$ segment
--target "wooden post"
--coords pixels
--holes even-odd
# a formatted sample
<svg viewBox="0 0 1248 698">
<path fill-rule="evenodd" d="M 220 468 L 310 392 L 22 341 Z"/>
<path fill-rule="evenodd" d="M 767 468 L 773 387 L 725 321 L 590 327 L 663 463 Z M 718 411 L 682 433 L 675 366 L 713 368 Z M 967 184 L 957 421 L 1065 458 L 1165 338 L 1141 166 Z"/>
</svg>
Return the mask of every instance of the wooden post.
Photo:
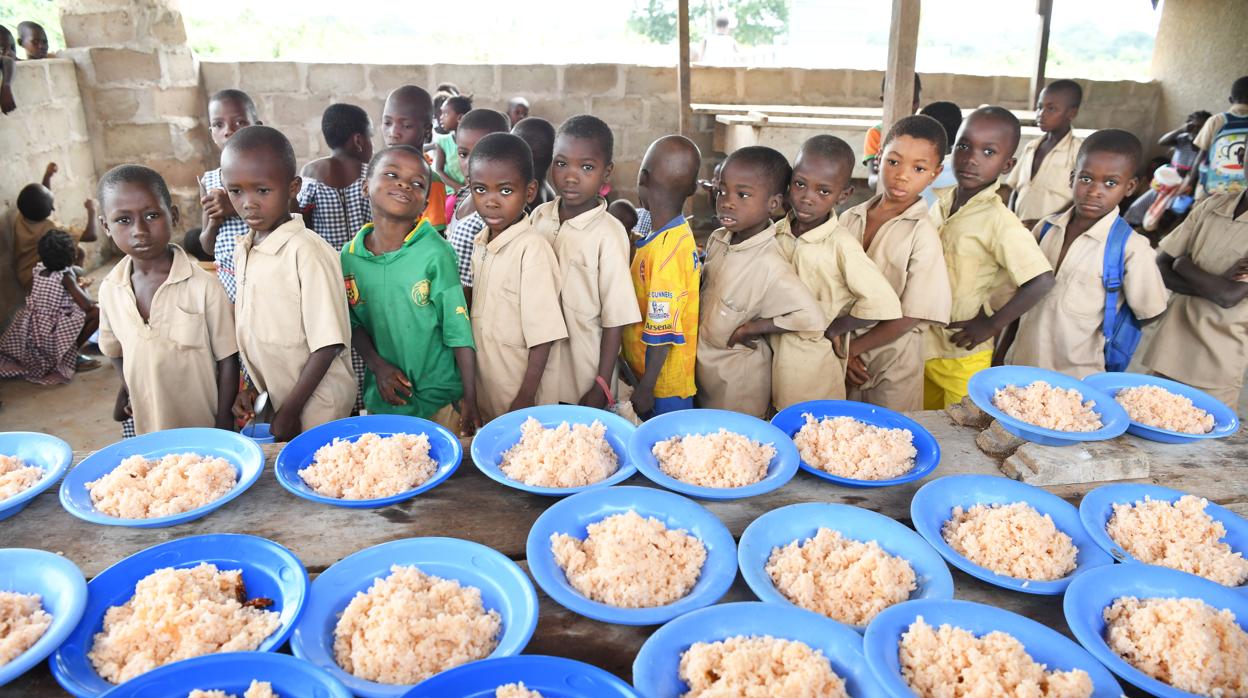
<svg viewBox="0 0 1248 698">
<path fill-rule="evenodd" d="M 678 75 L 679 106 L 678 125 L 680 134 L 687 137 L 692 137 L 693 127 L 690 60 L 689 0 L 678 0 L 678 40 L 679 52 Z"/>
<path fill-rule="evenodd" d="M 920 0 L 892 0 L 892 12 L 889 36 L 889 44 L 884 95 L 884 113 L 882 130 L 886 132 L 898 119 L 913 114 L 913 94 L 915 75 L 915 63 L 920 15 Z"/>
<path fill-rule="evenodd" d="M 1039 16 L 1039 23 L 1036 44 L 1035 63 L 1033 67 L 1030 84 L 1030 94 L 1032 102 L 1030 106 L 1034 106 L 1045 83 L 1045 75 L 1052 14 L 1052 0 L 1037 0 L 1036 12 Z"/>
</svg>

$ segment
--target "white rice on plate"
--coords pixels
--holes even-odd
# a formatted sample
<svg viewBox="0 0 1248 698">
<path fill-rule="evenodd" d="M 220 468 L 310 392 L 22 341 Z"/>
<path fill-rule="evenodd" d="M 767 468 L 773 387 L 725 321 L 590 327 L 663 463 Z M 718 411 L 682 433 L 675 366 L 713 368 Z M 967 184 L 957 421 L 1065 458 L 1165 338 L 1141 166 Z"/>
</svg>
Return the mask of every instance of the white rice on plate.
<svg viewBox="0 0 1248 698">
<path fill-rule="evenodd" d="M 1131 420 L 1152 427 L 1188 434 L 1204 434 L 1212 431 L 1215 425 L 1214 416 L 1208 412 L 1195 406 L 1189 398 L 1176 394 L 1156 385 L 1142 385 L 1121 390 L 1115 395 L 1115 399 L 1126 411 Z"/>
<path fill-rule="evenodd" d="M 480 589 L 426 573 L 414 566 L 393 565 L 387 577 L 375 579 L 366 592 L 357 592 L 342 613 L 334 629 L 334 658 L 343 670 L 365 680 L 394 685 L 416 684 L 442 671 L 486 657 L 496 648 L 502 628 L 502 620 L 498 611 L 484 609 Z"/>
<path fill-rule="evenodd" d="M 545 428 L 532 416 L 521 425 L 521 439 L 503 454 L 499 467 L 508 478 L 535 487 L 568 488 L 587 486 L 606 479 L 616 472 L 619 465 L 617 455 L 605 438 L 606 426 L 596 419 L 590 425 L 561 422 L 556 428 Z"/>
<path fill-rule="evenodd" d="M 189 569 L 161 568 L 137 582 L 133 596 L 121 606 L 113 606 L 106 611 L 102 630 L 95 634 L 88 657 L 94 669 L 109 683 L 119 684 L 158 667 L 180 660 L 220 652 L 253 651 L 280 626 L 280 614 L 263 609 L 272 603 L 267 599 L 247 600 L 241 570 L 220 570 L 208 562 Z"/>
<path fill-rule="evenodd" d="M 396 495 L 416 488 L 428 481 L 437 470 L 438 463 L 429 456 L 430 444 L 427 435 L 401 433 L 383 437 L 375 433 L 364 433 L 355 442 L 337 438 L 316 450 L 312 465 L 298 471 L 298 475 L 313 491 L 323 496 L 347 500 L 374 499 Z"/>
<path fill-rule="evenodd" d="M 5 666 L 33 646 L 44 635 L 54 618 L 42 608 L 42 597 L 38 594 L 25 594 L 7 591 L 0 591 L 0 667 Z"/>
<path fill-rule="evenodd" d="M 907 560 L 888 554 L 874 541 L 862 542 L 846 538 L 838 531 L 820 527 L 814 537 L 792 542 L 785 546 L 774 548 L 764 568 L 779 592 L 796 605 L 849 625 L 864 626 L 885 608 L 908 599 L 917 586 L 915 572 Z"/>
<path fill-rule="evenodd" d="M 1248 696 L 1248 634 L 1238 625 L 1235 615 L 1228 609 L 1217 609 L 1198 599 L 1120 597 L 1102 611 L 1106 623 L 1105 638 L 1110 648 L 1126 662 L 1147 675 L 1181 690 L 1200 695 L 1227 698 Z"/>
<path fill-rule="evenodd" d="M 152 461 L 138 455 L 127 457 L 114 469 L 100 478 L 86 484 L 95 510 L 106 515 L 126 519 L 149 519 L 180 514 L 209 504 L 228 494 L 237 484 L 238 476 L 234 466 L 225 459 L 193 453 L 174 453 Z"/>
<path fill-rule="evenodd" d="M 914 468 L 917 451 L 913 444 L 913 435 L 908 429 L 879 427 L 850 417 L 827 417 L 817 420 L 810 414 L 804 414 L 805 423 L 793 439 L 803 460 L 810 465 L 837 476 L 861 480 L 881 480 L 898 478 Z"/>
<path fill-rule="evenodd" d="M 273 691 L 271 683 L 264 681 L 252 680 L 248 688 L 241 698 L 281 698 Z M 209 690 L 195 689 L 188 694 L 187 698 L 239 698 L 234 694 L 228 694 L 223 690 Z"/>
<path fill-rule="evenodd" d="M 755 441 L 743 435 L 720 428 L 717 433 L 676 436 L 656 443 L 651 449 L 662 471 L 669 476 L 695 486 L 713 488 L 738 488 L 754 484 L 766 478 L 769 464 L 777 452 L 771 444 Z"/>
<path fill-rule="evenodd" d="M 1044 381 L 1036 381 L 1024 387 L 1011 385 L 995 390 L 993 404 L 1008 415 L 1023 422 L 1052 430 L 1072 432 L 1091 432 L 1102 428 L 1103 424 L 1098 414 L 1093 409 L 1094 401 L 1083 401 L 1083 396 L 1078 390 L 1055 387 Z"/>
<path fill-rule="evenodd" d="M 787 698 L 831 698 L 848 697 L 843 679 L 835 673 L 829 661 L 822 652 L 800 641 L 780 639 L 769 636 L 735 636 L 722 641 L 693 643 L 680 657 L 679 678 L 691 688 L 681 698 L 733 698 L 739 696 L 753 698 L 780 696 Z"/>
<path fill-rule="evenodd" d="M 583 540 L 564 534 L 551 534 L 552 555 L 570 584 L 577 592 L 591 600 L 623 608 L 646 608 L 667 605 L 687 595 L 696 584 L 707 556 L 705 544 L 682 529 L 669 529 L 655 517 L 644 518 L 632 510 L 624 513 L 612 515 L 587 526 L 587 537 Z"/>
<path fill-rule="evenodd" d="M 1076 569 L 1078 549 L 1070 536 L 1058 529 L 1048 514 L 1042 514 L 1024 501 L 1006 505 L 996 504 L 989 505 L 977 504 L 968 509 L 958 506 L 951 511 L 951 518 L 942 525 L 942 537 L 957 552 L 972 562 L 997 574 L 1028 580 L 1049 581 L 1063 578 Z"/>
<path fill-rule="evenodd" d="M 0 454 L 0 501 L 13 497 L 35 485 L 43 478 L 45 473 L 42 468 L 27 465 L 21 460 L 16 457 Z"/>
<path fill-rule="evenodd" d="M 1132 503 L 1114 504 L 1112 514 L 1106 526 L 1107 535 L 1132 556 L 1144 563 L 1167 567 L 1203 577 L 1227 586 L 1239 586 L 1248 581 L 1248 559 L 1221 540 L 1227 533 L 1223 524 L 1205 512 L 1209 500 L 1185 494 L 1174 503 L 1148 498 Z"/>
<path fill-rule="evenodd" d="M 991 696 L 1016 696 L 1066 698 L 1087 698 L 1094 692 L 1091 678 L 1085 670 L 1061 671 L 1046 671 L 1046 665 L 1034 661 L 1021 642 L 1008 633 L 997 630 L 978 637 L 968 630 L 945 624 L 934 630 L 920 615 L 901 636 L 898 656 L 904 681 L 921 698 L 975 698 Z"/>
<path fill-rule="evenodd" d="M 528 689 L 523 682 L 517 682 L 498 686 L 495 691 L 495 698 L 543 698 L 542 694 L 535 690 Z"/>
</svg>

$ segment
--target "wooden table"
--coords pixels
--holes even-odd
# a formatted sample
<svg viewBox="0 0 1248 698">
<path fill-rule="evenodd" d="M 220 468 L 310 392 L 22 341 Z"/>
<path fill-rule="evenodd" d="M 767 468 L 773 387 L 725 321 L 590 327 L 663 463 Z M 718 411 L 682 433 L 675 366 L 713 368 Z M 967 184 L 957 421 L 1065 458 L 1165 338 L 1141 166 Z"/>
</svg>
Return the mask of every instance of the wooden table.
<svg viewBox="0 0 1248 698">
<path fill-rule="evenodd" d="M 448 536 L 481 542 L 525 565 L 525 539 L 534 519 L 555 500 L 514 490 L 486 478 L 468 461 L 445 483 L 414 499 L 383 509 L 350 509 L 317 504 L 290 494 L 279 485 L 270 468 L 248 491 L 216 512 L 196 521 L 168 528 L 140 529 L 94 525 L 75 518 L 61 508 L 55 487 L 39 496 L 21 514 L 0 523 L 0 547 L 38 548 L 62 554 L 79 565 L 88 579 L 122 558 L 162 542 L 191 535 L 228 532 L 255 534 L 278 542 L 295 552 L 313 576 L 350 554 L 373 545 L 407 537 Z M 1248 436 L 1243 431 L 1231 438 L 1170 446 L 1123 436 L 1150 453 L 1153 482 L 1209 498 L 1243 515 L 1248 514 Z M 539 591 L 541 617 L 527 653 L 562 655 L 595 664 L 629 680 L 634 655 L 654 628 L 619 626 L 594 621 L 565 610 Z M 910 499 L 923 481 L 882 489 L 842 488 L 800 471 L 788 485 L 770 494 L 737 501 L 703 502 L 737 537 L 757 516 L 783 505 L 812 501 L 848 503 L 876 511 L 908 524 Z M 980 452 L 973 441 L 979 430 L 954 425 L 942 411 L 929 411 L 910 415 L 933 433 L 942 447 L 942 461 L 932 477 L 955 474 L 999 474 L 998 463 Z M 991 604 L 1022 614 L 1069 635 L 1061 610 L 1061 598 L 1010 592 L 978 581 L 952 568 L 957 598 Z M 68 695 L 53 680 L 45 662 L 0 690 L 0 698 L 39 698 Z M 1102 483 L 1047 488 L 1076 505 L 1083 493 Z M 724 601 L 754 599 L 740 577 Z M 650 486 L 639 474 L 624 484 Z M 281 446 L 265 446 L 270 464 Z"/>
</svg>

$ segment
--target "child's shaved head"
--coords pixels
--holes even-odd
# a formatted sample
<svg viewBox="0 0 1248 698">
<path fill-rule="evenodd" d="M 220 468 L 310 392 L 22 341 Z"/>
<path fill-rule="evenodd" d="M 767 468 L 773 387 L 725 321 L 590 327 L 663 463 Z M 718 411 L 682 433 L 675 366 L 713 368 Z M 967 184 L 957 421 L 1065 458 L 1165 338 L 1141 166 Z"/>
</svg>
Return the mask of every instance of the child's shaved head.
<svg viewBox="0 0 1248 698">
<path fill-rule="evenodd" d="M 560 126 L 557 136 L 574 138 L 591 141 L 597 144 L 604 161 L 608 163 L 613 161 L 614 138 L 610 126 L 597 117 L 587 114 L 581 114 L 569 118 Z"/>
<path fill-rule="evenodd" d="M 844 140 L 832 135 L 821 134 L 812 137 L 803 143 L 799 153 L 799 157 L 813 157 L 820 158 L 840 166 L 846 172 L 851 172 L 856 161 L 856 157 L 852 149 Z"/>
<path fill-rule="evenodd" d="M 258 120 L 258 114 L 256 106 L 254 102 L 250 96 L 242 90 L 234 89 L 222 89 L 213 94 L 209 99 L 209 103 L 233 102 L 241 106 L 247 114 L 250 120 L 254 122 Z"/>
<path fill-rule="evenodd" d="M 779 152 L 771 148 L 763 146 L 749 146 L 737 150 L 730 154 L 723 163 L 723 170 L 726 171 L 730 165 L 749 168 L 759 172 L 768 186 L 767 196 L 784 193 L 791 178 L 792 169 L 786 158 Z"/>
<path fill-rule="evenodd" d="M 397 145 L 384 148 L 377 152 L 371 159 L 366 167 L 365 174 L 366 178 L 371 178 L 378 164 L 386 157 L 399 153 L 405 154 L 411 156 L 419 160 L 425 171 L 429 174 L 430 170 L 428 163 L 425 159 L 421 150 L 409 145 Z"/>
<path fill-rule="evenodd" d="M 383 109 L 382 122 L 385 145 L 405 144 L 420 147 L 427 143 L 431 137 L 435 117 L 432 99 L 427 91 L 415 85 L 404 85 L 392 91 L 388 96 Z"/>
<path fill-rule="evenodd" d="M 1069 105 L 1076 108 L 1080 106 L 1082 101 L 1083 93 L 1082 87 L 1076 82 L 1068 79 L 1063 79 L 1054 81 L 1045 87 L 1044 91 L 1050 94 L 1060 94 L 1065 96 L 1068 100 Z"/>
<path fill-rule="evenodd" d="M 920 114 L 906 117 L 898 120 L 890 129 L 882 143 L 881 149 L 886 148 L 889 143 L 901 136 L 906 136 L 930 142 L 935 149 L 939 160 L 948 152 L 948 140 L 947 127 L 932 117 Z"/>
<path fill-rule="evenodd" d="M 543 178 L 550 167 L 553 156 L 553 150 L 556 133 L 555 127 L 548 121 L 539 117 L 527 117 L 516 123 L 511 132 L 525 141 L 530 147 L 534 161 L 535 171 L 538 177 Z"/>
<path fill-rule="evenodd" d="M 393 106 L 399 110 L 431 120 L 433 116 L 433 103 L 430 94 L 423 88 L 413 85 L 404 85 L 395 89 L 387 96 L 386 107 Z"/>
<path fill-rule="evenodd" d="M 964 129 L 972 127 L 972 122 L 984 123 L 989 122 L 1002 126 L 1006 131 L 1007 135 L 1013 134 L 1005 145 L 1010 154 L 1016 151 L 1021 137 L 1021 124 L 1015 115 L 1009 110 L 999 106 L 985 106 L 977 109 L 966 118 L 963 124 Z"/>
<path fill-rule="evenodd" d="M 1248 76 L 1242 76 L 1234 81 L 1231 91 L 1231 98 L 1233 102 L 1240 104 L 1248 104 Z"/>
<path fill-rule="evenodd" d="M 639 173 L 639 180 L 645 180 L 645 188 L 656 193 L 667 193 L 679 196 L 682 200 L 694 194 L 697 187 L 697 178 L 701 163 L 701 154 L 696 145 L 688 138 L 677 135 L 668 135 L 658 139 L 649 147 L 644 156 Z"/>
<path fill-rule="evenodd" d="M 49 46 L 47 35 L 42 26 L 32 21 L 22 21 L 18 26 L 19 43 L 25 51 L 27 60 L 47 58 Z"/>
<path fill-rule="evenodd" d="M 472 152 L 470 159 L 470 169 L 480 162 L 504 162 L 514 166 L 521 179 L 526 183 L 534 180 L 534 170 L 532 154 L 527 144 L 520 137 L 507 133 L 492 133 L 481 139 L 476 145 Z"/>
<path fill-rule="evenodd" d="M 161 175 L 151 168 L 136 164 L 123 164 L 109 170 L 100 180 L 98 187 L 98 195 L 101 202 L 105 201 L 109 192 L 120 184 L 135 184 L 146 188 L 154 194 L 164 205 L 168 209 L 173 210 L 172 198 L 166 182 Z"/>
<path fill-rule="evenodd" d="M 509 119 L 503 114 L 495 110 L 482 108 L 469 110 L 461 119 L 459 123 L 459 129 L 465 130 L 482 131 L 487 133 L 504 132 L 509 131 Z"/>
<path fill-rule="evenodd" d="M 1095 153 L 1110 153 L 1124 156 L 1130 160 L 1130 172 L 1133 173 L 1138 169 L 1143 157 L 1143 147 L 1141 141 L 1133 134 L 1124 130 L 1111 128 L 1096 131 L 1085 139 L 1078 152 L 1077 163 L 1081 162 L 1089 155 Z"/>
<path fill-rule="evenodd" d="M 47 219 L 51 214 L 54 208 L 54 200 L 51 190 L 39 183 L 32 183 L 27 185 L 19 192 L 16 203 L 18 209 L 22 216 L 33 222 L 39 222 Z"/>
<path fill-rule="evenodd" d="M 257 125 L 243 128 L 227 141 L 222 153 L 229 153 L 236 155 L 246 153 L 260 154 L 281 165 L 283 176 L 292 181 L 297 175 L 296 159 L 292 144 L 279 130 L 268 126 Z"/>
</svg>

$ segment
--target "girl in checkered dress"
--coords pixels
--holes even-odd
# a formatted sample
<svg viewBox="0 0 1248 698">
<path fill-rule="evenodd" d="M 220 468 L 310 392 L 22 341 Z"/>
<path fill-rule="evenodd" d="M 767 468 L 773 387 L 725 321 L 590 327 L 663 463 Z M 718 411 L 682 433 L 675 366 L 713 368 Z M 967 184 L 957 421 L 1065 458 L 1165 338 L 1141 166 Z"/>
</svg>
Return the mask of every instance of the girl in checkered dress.
<svg viewBox="0 0 1248 698">
<path fill-rule="evenodd" d="M 99 309 L 83 291 L 72 268 L 75 251 L 74 239 L 65 231 L 51 230 L 41 238 L 38 245 L 40 261 L 34 268 L 32 289 L 23 308 L 18 311 L 11 324 L 0 339 L 0 378 L 23 378 L 34 383 L 46 385 L 67 383 L 75 374 L 79 350 L 99 326 Z"/>
</svg>

